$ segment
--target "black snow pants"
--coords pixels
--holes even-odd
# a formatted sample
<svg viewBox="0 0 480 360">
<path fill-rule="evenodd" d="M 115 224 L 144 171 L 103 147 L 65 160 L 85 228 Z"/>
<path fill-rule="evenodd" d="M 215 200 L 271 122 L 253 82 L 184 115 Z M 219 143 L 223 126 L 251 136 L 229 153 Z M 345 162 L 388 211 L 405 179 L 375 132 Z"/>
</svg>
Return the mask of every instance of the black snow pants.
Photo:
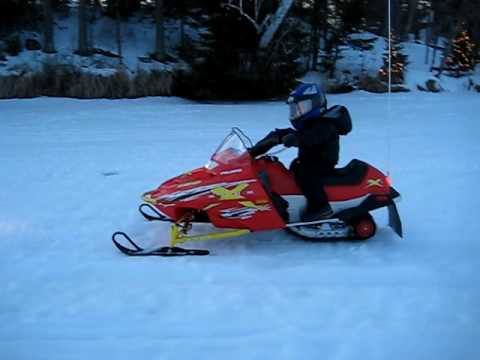
<svg viewBox="0 0 480 360">
<path fill-rule="evenodd" d="M 307 212 L 314 212 L 322 210 L 328 205 L 328 198 L 324 188 L 325 185 L 324 180 L 325 177 L 333 174 L 335 166 L 334 164 L 319 164 L 311 167 L 309 164 L 303 164 L 297 159 L 295 159 L 290 166 L 290 170 L 294 173 L 297 184 L 303 192 L 307 200 Z"/>
</svg>

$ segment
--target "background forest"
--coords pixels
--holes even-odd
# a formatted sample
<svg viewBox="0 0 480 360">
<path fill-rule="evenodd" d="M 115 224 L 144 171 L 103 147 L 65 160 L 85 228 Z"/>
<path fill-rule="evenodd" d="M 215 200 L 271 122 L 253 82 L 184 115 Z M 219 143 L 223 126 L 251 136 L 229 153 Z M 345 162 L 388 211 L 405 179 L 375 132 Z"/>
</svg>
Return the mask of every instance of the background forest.
<svg viewBox="0 0 480 360">
<path fill-rule="evenodd" d="M 199 99 L 257 99 L 283 96 L 300 78 L 312 76 L 325 84 L 329 92 L 345 92 L 360 89 L 376 92 L 386 91 L 388 57 L 386 42 L 388 21 L 387 0 L 44 0 L 3 0 L 0 4 L 0 98 L 46 96 L 64 96 L 84 98 L 116 98 L 158 95 L 176 95 Z M 404 49 L 405 44 L 421 45 L 428 71 L 417 85 L 420 90 L 439 91 L 441 87 L 432 76 L 446 75 L 458 78 L 473 75 L 479 58 L 480 30 L 480 0 L 439 1 L 425 0 L 392 0 L 392 78 L 395 91 L 409 91 L 413 85 L 404 83 L 409 66 L 409 51 Z M 470 87 L 480 89 L 473 79 L 468 79 Z"/>
<path fill-rule="evenodd" d="M 194 359 L 263 360 L 480 360 L 480 192 L 476 190 L 480 181 L 480 0 L 392 0 L 392 47 L 388 53 L 387 0 L 0 0 L 0 360 L 190 360 Z M 343 105 L 352 117 L 352 131 L 338 141 L 339 159 L 335 176 L 342 185 L 330 187 L 332 204 L 339 212 L 317 227 L 282 220 L 275 203 L 288 203 L 297 218 L 306 202 L 287 170 L 300 150 L 277 145 L 266 158 L 254 159 L 245 150 L 274 129 L 291 127 L 289 106 L 284 103 L 291 89 L 299 82 L 319 82 L 328 92 L 328 107 Z M 146 252 L 172 246 L 172 238 L 188 241 L 181 248 L 209 250 L 210 256 L 161 257 L 149 256 L 125 257 L 111 241 L 115 232 L 125 232 Z M 183 229 L 164 221 L 148 221 L 136 210 L 154 200 L 144 195 L 161 184 L 158 212 L 173 205 Z M 377 230 L 369 241 L 329 237 L 355 233 L 354 228 L 340 219 L 342 212 L 346 218 L 365 215 L 367 231 Z M 391 185 L 402 197 L 397 206 L 404 237 L 398 237 L 389 224 L 398 223 L 391 205 L 364 213 L 372 203 L 388 204 Z M 287 230 L 302 228 L 325 237 L 307 242 Z M 245 136 L 222 142 L 234 126 Z M 125 238 L 117 238 L 125 247 L 134 248 Z M 387 94 L 390 77 L 393 93 Z M 208 222 L 191 224 L 190 219 Z M 188 208 L 194 202 L 200 210 Z"/>
</svg>

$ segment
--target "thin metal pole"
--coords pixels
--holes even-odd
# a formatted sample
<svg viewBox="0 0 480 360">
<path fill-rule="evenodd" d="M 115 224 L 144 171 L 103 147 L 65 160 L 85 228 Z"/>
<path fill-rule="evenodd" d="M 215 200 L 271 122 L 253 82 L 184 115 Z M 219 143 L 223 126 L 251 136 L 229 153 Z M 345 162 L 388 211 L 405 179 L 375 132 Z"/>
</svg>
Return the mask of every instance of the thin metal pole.
<svg viewBox="0 0 480 360">
<path fill-rule="evenodd" d="M 388 0 L 388 60 L 388 88 L 387 111 L 387 169 L 387 175 L 391 174 L 390 173 L 390 168 L 391 146 L 390 132 L 391 116 L 391 100 L 392 80 L 391 76 L 392 64 L 392 51 L 391 47 L 392 43 L 391 34 L 391 0 Z"/>
<path fill-rule="evenodd" d="M 388 72 L 388 91 L 390 97 L 391 91 L 391 39 L 391 0 L 388 0 L 388 57 L 389 61 Z"/>
</svg>

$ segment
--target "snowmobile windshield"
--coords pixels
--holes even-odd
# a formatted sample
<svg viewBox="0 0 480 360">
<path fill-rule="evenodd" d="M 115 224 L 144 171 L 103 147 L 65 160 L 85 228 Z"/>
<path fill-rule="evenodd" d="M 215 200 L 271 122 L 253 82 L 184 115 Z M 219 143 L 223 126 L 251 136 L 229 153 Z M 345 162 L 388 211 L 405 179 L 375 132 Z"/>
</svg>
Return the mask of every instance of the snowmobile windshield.
<svg viewBox="0 0 480 360">
<path fill-rule="evenodd" d="M 239 158 L 247 153 L 247 148 L 252 146 L 250 140 L 241 130 L 237 128 L 233 128 L 230 134 L 225 138 L 221 144 L 214 153 L 206 166 L 209 169 L 213 169 L 219 165 L 232 165 L 238 162 Z"/>
</svg>

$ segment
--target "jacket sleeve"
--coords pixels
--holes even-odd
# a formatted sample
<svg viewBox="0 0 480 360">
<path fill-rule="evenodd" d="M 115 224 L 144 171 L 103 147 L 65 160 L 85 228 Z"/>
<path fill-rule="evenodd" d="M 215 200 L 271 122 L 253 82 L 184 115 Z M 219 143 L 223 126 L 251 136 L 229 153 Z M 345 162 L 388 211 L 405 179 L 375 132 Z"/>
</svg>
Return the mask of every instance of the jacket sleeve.
<svg viewBox="0 0 480 360">
<path fill-rule="evenodd" d="M 296 131 L 290 128 L 285 129 L 276 129 L 268 134 L 251 148 L 249 150 L 250 154 L 255 157 L 264 154 L 269 151 L 273 147 L 282 143 L 282 138 L 287 135 L 291 133 Z"/>
<path fill-rule="evenodd" d="M 282 138 L 287 135 L 291 134 L 295 134 L 295 136 L 297 132 L 294 129 L 290 128 L 286 128 L 282 129 L 275 129 L 274 133 L 279 136 L 281 142 L 281 138 Z"/>
<path fill-rule="evenodd" d="M 322 145 L 328 141 L 337 134 L 337 131 L 333 124 L 328 122 L 324 122 L 317 125 L 303 132 L 299 136 L 299 147 L 309 147 L 317 145 Z"/>
</svg>

